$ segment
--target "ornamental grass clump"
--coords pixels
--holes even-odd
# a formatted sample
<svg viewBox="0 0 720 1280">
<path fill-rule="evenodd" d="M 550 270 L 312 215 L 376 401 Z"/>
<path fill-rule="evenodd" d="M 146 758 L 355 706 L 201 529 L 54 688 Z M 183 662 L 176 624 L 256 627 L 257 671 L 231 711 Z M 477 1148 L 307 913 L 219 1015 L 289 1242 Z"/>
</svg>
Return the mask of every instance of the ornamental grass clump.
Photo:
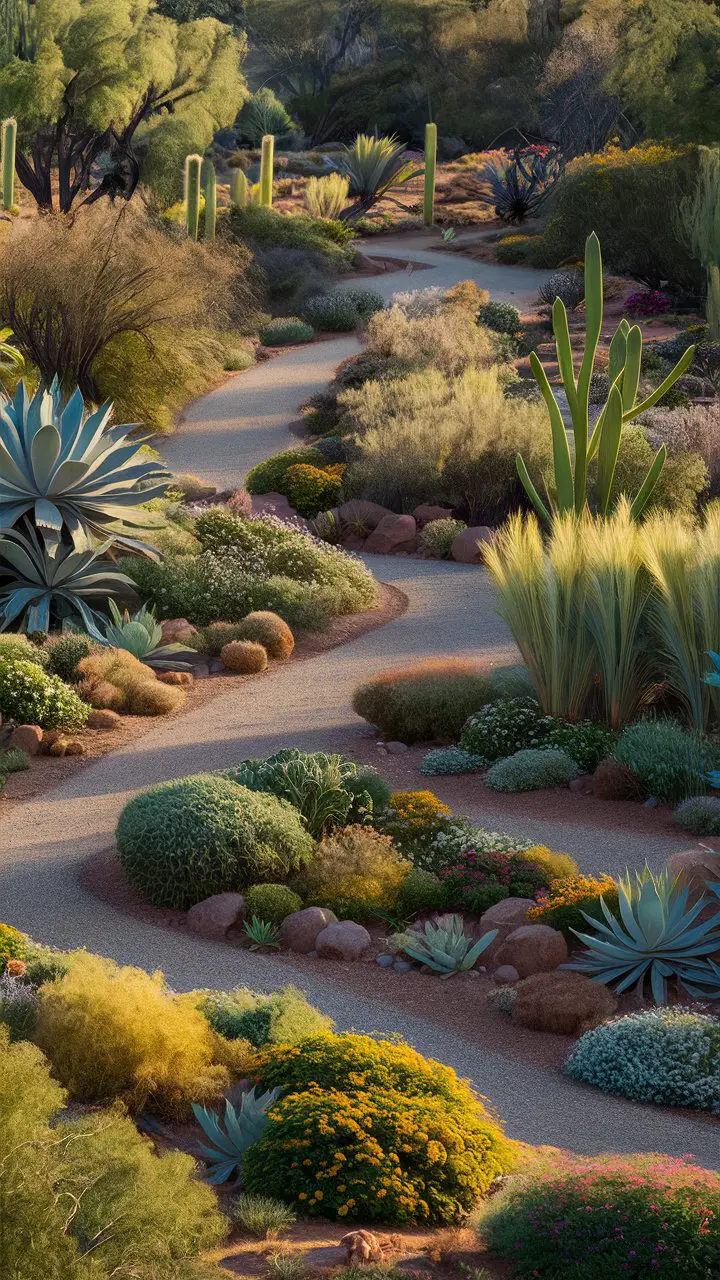
<svg viewBox="0 0 720 1280">
<path fill-rule="evenodd" d="M 301 816 L 308 831 L 318 840 L 330 826 L 344 827 L 348 822 L 365 820 L 374 812 L 376 798 L 381 809 L 386 802 L 390 792 L 373 771 L 359 768 L 355 763 L 335 754 L 320 752 L 306 753 L 296 749 L 285 749 L 267 758 L 251 758 L 224 772 L 222 776 L 255 792 L 268 792 L 290 803 Z"/>
<path fill-rule="evenodd" d="M 673 820 L 685 830 L 697 836 L 720 836 L 720 799 L 716 796 L 695 796 L 681 802 L 673 812 Z"/>
<path fill-rule="evenodd" d="M 579 775 L 578 766 L 570 756 L 562 750 L 547 747 L 542 749 L 528 749 L 519 751 L 493 764 L 484 777 L 485 785 L 493 791 L 516 792 L 567 785 Z"/>
<path fill-rule="evenodd" d="M 625 1096 L 635 1101 L 673 1107 L 694 1108 L 720 1114 L 720 1019 L 693 1010 L 673 1007 L 630 1014 L 606 1023 L 584 1034 L 565 1063 L 565 1074 L 610 1093 Z"/>
<path fill-rule="evenodd" d="M 314 843 L 293 806 L 275 796 L 252 791 L 225 778 L 207 774 L 161 783 L 133 797 L 122 810 L 115 834 L 122 867 L 131 884 L 153 905 L 186 908 L 215 893 L 238 891 L 253 883 L 285 878 L 313 855 Z"/>
<path fill-rule="evenodd" d="M 268 654 L 262 645 L 246 640 L 238 639 L 225 643 L 220 652 L 220 658 L 226 668 L 231 671 L 242 674 L 260 673 L 268 667 Z"/>
<path fill-rule="evenodd" d="M 512 1179 L 501 1193 L 487 1201 L 477 1225 L 486 1246 L 494 1256 L 511 1259 L 518 1280 L 551 1280 L 574 1273 L 586 1280 L 605 1280 L 616 1275 L 642 1280 L 655 1275 L 681 1276 L 688 1280 L 708 1280 L 720 1267 L 720 1175 L 663 1155 L 577 1157 L 554 1154 L 551 1161 L 522 1178 Z"/>
<path fill-rule="evenodd" d="M 235 626 L 235 637 L 261 644 L 270 658 L 283 661 L 289 659 L 294 647 L 294 639 L 291 629 L 283 619 L 270 611 L 256 611 L 250 613 Z"/>
</svg>

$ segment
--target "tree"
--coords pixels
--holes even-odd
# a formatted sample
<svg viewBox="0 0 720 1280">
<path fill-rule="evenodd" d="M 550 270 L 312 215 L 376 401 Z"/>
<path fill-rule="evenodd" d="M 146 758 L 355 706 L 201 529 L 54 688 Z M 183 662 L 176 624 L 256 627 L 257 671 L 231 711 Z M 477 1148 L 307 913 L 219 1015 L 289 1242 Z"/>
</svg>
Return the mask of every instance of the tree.
<svg viewBox="0 0 720 1280">
<path fill-rule="evenodd" d="M 53 170 L 57 165 L 58 206 L 67 213 L 78 198 L 83 205 L 105 197 L 131 197 L 141 176 L 138 143 L 142 140 L 148 172 L 159 182 L 178 162 L 178 149 L 205 150 L 217 128 L 231 124 L 248 93 L 240 68 L 245 46 L 229 28 L 212 17 L 180 24 L 153 11 L 152 0 L 35 0 L 33 38 L 29 53 L 7 37 L 0 72 L 0 114 L 18 118 L 19 140 L 16 162 L 17 175 L 42 210 L 54 209 Z"/>
</svg>

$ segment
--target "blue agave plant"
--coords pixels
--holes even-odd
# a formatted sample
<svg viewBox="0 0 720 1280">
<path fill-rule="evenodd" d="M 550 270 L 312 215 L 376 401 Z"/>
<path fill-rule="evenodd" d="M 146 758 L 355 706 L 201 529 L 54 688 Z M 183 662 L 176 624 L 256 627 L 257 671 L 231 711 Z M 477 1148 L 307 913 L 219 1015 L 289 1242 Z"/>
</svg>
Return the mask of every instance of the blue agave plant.
<svg viewBox="0 0 720 1280">
<path fill-rule="evenodd" d="M 614 917 L 601 897 L 601 905 L 605 922 L 582 913 L 595 932 L 594 936 L 573 930 L 587 948 L 585 955 L 565 966 L 588 974 L 593 980 L 613 985 L 621 993 L 635 984 L 641 995 L 648 975 L 653 999 L 658 1004 L 665 1004 L 667 996 L 667 979 L 673 976 L 690 995 L 703 999 L 720 999 L 720 967 L 708 957 L 720 949 L 720 915 L 698 921 L 710 901 L 706 895 L 688 908 L 688 888 L 681 888 L 664 872 L 656 876 L 647 867 L 633 879 L 628 875 L 619 882 L 620 922 Z"/>
<path fill-rule="evenodd" d="M 128 441 L 133 424 L 111 425 L 111 404 L 87 414 L 79 389 L 65 403 L 57 378 L 48 389 L 41 388 L 31 397 L 25 383 L 21 381 L 12 400 L 0 393 L 0 527 L 10 528 L 25 516 L 38 528 L 50 556 L 57 554 L 65 528 L 78 551 L 91 549 L 96 539 L 109 536 L 135 551 L 152 554 L 152 548 L 127 535 L 127 529 L 152 528 L 161 524 L 160 517 L 137 505 L 163 495 L 172 477 L 159 462 L 140 459 L 141 440 Z"/>
<path fill-rule="evenodd" d="M 88 600 L 98 598 L 105 604 L 107 597 L 135 589 L 133 582 L 110 561 L 101 558 L 114 542 L 110 538 L 99 546 L 81 550 L 62 545 L 52 557 L 34 531 L 30 529 L 25 532 L 10 530 L 0 540 L 0 632 L 21 617 L 25 631 L 49 631 L 51 614 L 61 620 L 79 615 L 85 631 L 97 636 L 101 618 L 88 604 Z"/>
<path fill-rule="evenodd" d="M 208 1180 L 215 1185 L 226 1181 L 236 1169 L 240 1170 L 245 1153 L 250 1146 L 260 1140 L 268 1122 L 267 1111 L 279 1096 L 281 1088 L 277 1087 L 257 1096 L 254 1089 L 243 1094 L 238 1109 L 228 1100 L 225 1105 L 224 1128 L 218 1113 L 196 1104 L 192 1104 L 193 1112 L 204 1133 L 215 1145 L 211 1147 L 199 1143 L 200 1150 L 208 1165 Z"/>
</svg>

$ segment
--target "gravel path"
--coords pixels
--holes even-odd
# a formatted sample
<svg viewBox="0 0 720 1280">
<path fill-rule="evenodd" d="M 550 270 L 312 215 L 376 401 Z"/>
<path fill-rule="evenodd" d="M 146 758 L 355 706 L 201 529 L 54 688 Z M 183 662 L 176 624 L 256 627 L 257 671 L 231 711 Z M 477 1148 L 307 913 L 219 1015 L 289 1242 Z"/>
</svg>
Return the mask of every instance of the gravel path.
<svg viewBox="0 0 720 1280">
<path fill-rule="evenodd" d="M 375 557 L 370 561 L 378 577 L 399 587 L 409 596 L 409 611 L 396 621 L 320 657 L 291 664 L 174 720 L 162 721 L 148 735 L 88 767 L 52 791 L 10 810 L 0 830 L 0 918 L 60 947 L 82 946 L 148 969 L 161 968 L 174 988 L 250 986 L 269 991 L 290 979 L 287 963 L 162 929 L 118 913 L 83 890 L 77 875 L 85 859 L 109 846 L 117 816 L 129 795 L 153 782 L 213 768 L 294 744 L 305 749 L 360 747 L 368 730 L 350 710 L 350 694 L 357 681 L 381 668 L 440 653 L 504 661 L 515 657 L 512 639 L 495 614 L 488 579 L 482 571 L 464 566 Z M 316 974 L 301 979 L 309 998 L 334 1017 L 339 1027 L 403 1033 L 419 1049 L 452 1065 L 494 1103 L 514 1138 L 561 1145 L 583 1152 L 653 1150 L 679 1155 L 689 1150 L 707 1167 L 720 1167 L 716 1129 L 704 1120 L 632 1105 L 577 1086 L 557 1074 L 497 1055 L 437 1025 L 342 988 L 319 961 Z M 341 339 L 318 348 L 322 363 L 308 366 L 305 351 L 292 351 L 239 377 L 199 403 L 167 451 L 177 469 L 197 471 L 224 483 L 284 443 L 286 426 L 311 385 L 321 386 L 353 340 Z M 586 866 L 620 868 L 649 856 L 657 863 L 683 842 L 664 837 L 647 850 L 638 836 L 535 820 L 522 828 L 527 835 L 578 854 Z M 232 403 L 242 405 L 247 387 L 255 398 L 254 419 L 233 414 Z M 497 826 L 512 826 L 498 816 Z"/>
</svg>

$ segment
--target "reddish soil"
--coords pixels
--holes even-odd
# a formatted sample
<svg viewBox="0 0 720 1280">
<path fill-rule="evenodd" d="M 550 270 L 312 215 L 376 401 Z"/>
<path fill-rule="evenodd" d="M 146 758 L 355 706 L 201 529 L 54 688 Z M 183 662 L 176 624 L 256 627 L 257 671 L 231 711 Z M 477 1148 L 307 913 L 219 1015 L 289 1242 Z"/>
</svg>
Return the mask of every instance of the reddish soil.
<svg viewBox="0 0 720 1280">
<path fill-rule="evenodd" d="M 60 757 L 41 755 L 33 758 L 29 770 L 10 775 L 6 786 L 0 797 L 0 819 L 17 804 L 54 787 L 92 764 L 94 760 L 143 736 L 158 725 L 158 717 L 126 716 L 117 729 L 110 731 L 85 731 L 81 736 L 85 750 L 85 755 Z M 354 639 L 365 632 L 373 630 L 401 616 L 407 608 L 407 598 L 398 588 L 380 583 L 380 608 L 335 618 L 325 632 L 298 634 L 291 662 L 303 661 Z M 187 701 L 180 715 L 188 712 L 222 694 L 231 692 L 249 680 L 272 679 L 276 664 L 271 662 L 266 672 L 259 675 L 233 675 L 229 673 L 201 680 L 189 687 Z"/>
</svg>

